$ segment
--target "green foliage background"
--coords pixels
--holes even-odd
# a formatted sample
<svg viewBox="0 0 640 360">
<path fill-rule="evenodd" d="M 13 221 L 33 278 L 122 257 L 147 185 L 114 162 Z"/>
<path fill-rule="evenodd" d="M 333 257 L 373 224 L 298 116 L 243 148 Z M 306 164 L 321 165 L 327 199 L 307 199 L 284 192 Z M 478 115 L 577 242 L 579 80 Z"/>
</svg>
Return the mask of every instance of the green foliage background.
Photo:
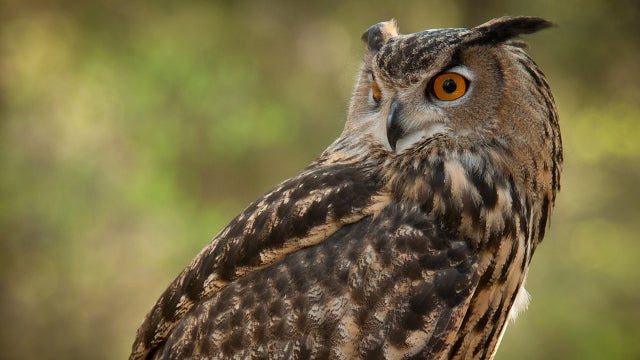
<svg viewBox="0 0 640 360">
<path fill-rule="evenodd" d="M 634 0 L 498 1 L 291 1 L 124 1 L 0 0 L 0 358 L 109 359 L 126 357 L 138 324 L 167 284 L 216 233 L 248 203 L 313 160 L 341 131 L 353 82 L 363 50 L 359 35 L 373 23 L 395 17 L 404 33 L 435 27 L 472 26 L 504 14 L 544 16 L 560 26 L 528 37 L 530 52 L 547 74 L 558 104 L 565 148 L 565 171 L 550 231 L 535 256 L 527 287 L 534 297 L 529 309 L 509 329 L 496 359 L 640 359 L 640 273 L 638 269 L 640 218 L 640 3 Z"/>
</svg>

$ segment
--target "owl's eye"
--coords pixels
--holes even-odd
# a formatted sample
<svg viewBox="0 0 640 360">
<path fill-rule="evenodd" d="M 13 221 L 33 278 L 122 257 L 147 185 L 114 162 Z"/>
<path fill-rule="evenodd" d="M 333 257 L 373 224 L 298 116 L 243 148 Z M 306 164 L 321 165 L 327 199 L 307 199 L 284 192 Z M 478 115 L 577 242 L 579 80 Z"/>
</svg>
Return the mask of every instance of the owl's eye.
<svg viewBox="0 0 640 360">
<path fill-rule="evenodd" d="M 451 72 L 438 75 L 433 81 L 431 86 L 433 94 L 438 100 L 447 101 L 456 100 L 465 94 L 467 90 L 467 81 L 464 77 L 456 73 Z"/>
<path fill-rule="evenodd" d="M 373 100 L 377 103 L 379 103 L 381 100 L 382 96 L 380 88 L 376 82 L 375 81 L 372 81 L 371 91 Z"/>
</svg>

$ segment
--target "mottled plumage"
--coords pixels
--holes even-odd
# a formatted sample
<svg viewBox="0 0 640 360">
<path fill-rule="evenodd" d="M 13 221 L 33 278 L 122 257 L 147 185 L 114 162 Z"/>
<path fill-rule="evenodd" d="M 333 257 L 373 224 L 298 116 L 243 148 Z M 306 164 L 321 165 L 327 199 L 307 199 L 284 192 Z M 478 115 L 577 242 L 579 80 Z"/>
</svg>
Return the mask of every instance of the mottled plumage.
<svg viewBox="0 0 640 360">
<path fill-rule="evenodd" d="M 249 206 L 226 227 L 195 258 L 162 295 L 138 331 L 130 358 L 268 358 L 272 359 L 309 358 L 355 359 L 359 358 L 490 359 L 494 355 L 515 303 L 526 303 L 524 284 L 533 251 L 542 239 L 559 184 L 562 153 L 559 127 L 554 101 L 544 76 L 516 39 L 518 35 L 535 32 L 550 25 L 547 21 L 532 17 L 499 18 L 472 29 L 440 29 L 399 36 L 394 21 L 374 25 L 362 36 L 368 47 L 357 82 L 343 133 L 323 154 L 298 175 L 287 180 Z"/>
</svg>

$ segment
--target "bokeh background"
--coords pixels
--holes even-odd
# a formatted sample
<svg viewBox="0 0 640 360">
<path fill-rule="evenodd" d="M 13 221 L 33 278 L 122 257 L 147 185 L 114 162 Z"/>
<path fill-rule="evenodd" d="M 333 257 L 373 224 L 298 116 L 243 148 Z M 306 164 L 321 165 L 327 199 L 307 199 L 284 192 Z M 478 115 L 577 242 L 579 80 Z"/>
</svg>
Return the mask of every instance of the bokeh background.
<svg viewBox="0 0 640 360">
<path fill-rule="evenodd" d="M 496 359 L 640 359 L 640 190 L 640 2 L 635 0 L 451 1 L 248 1 L 0 0 L 0 359 L 113 359 L 126 358 L 138 324 L 164 288 L 204 245 L 248 203 L 310 162 L 340 133 L 357 68 L 364 49 L 359 36 L 371 24 L 394 17 L 404 33 L 428 28 L 471 26 L 504 14 L 544 16 L 559 26 L 527 37 L 532 55 L 547 74 L 559 107 L 565 152 L 565 170 L 551 227 L 534 260 L 527 287 L 534 297 L 529 309 L 509 329 Z"/>
</svg>

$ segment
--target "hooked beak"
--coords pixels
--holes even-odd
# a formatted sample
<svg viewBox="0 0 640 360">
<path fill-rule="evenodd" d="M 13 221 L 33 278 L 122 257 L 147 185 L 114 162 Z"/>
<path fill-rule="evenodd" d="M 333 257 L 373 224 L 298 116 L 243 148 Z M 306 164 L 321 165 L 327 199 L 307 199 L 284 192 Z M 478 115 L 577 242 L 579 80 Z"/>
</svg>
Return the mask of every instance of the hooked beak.
<svg viewBox="0 0 640 360">
<path fill-rule="evenodd" d="M 401 122 L 401 107 L 397 101 L 398 100 L 393 100 L 387 120 L 387 138 L 390 146 L 393 151 L 395 151 L 397 142 L 404 134 L 404 129 Z"/>
</svg>

